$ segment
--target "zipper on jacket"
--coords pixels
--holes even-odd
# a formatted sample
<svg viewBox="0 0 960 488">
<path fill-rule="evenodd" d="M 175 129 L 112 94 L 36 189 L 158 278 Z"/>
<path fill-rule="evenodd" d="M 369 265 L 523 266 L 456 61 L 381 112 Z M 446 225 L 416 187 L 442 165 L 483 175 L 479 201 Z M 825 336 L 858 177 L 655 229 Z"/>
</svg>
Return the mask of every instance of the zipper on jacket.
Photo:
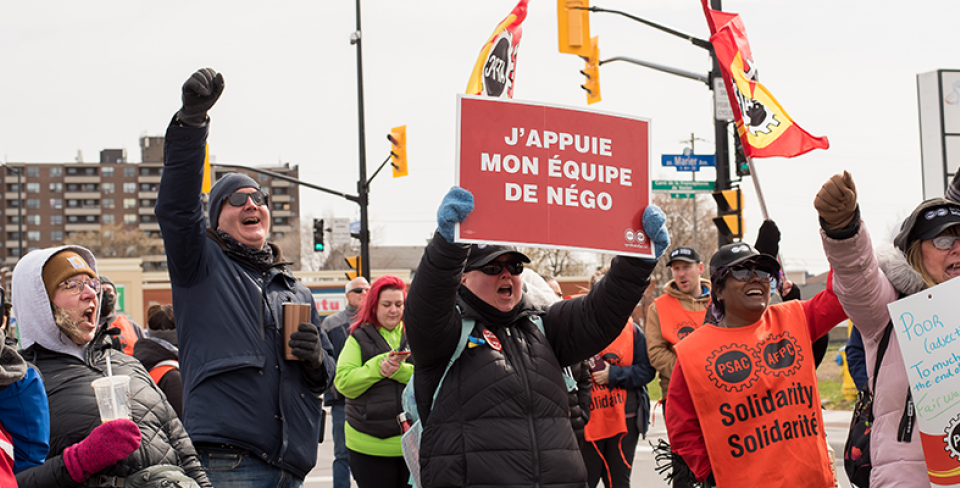
<svg viewBox="0 0 960 488">
<path fill-rule="evenodd" d="M 512 351 L 513 355 L 516 359 L 515 366 L 522 380 L 524 388 L 525 406 L 524 410 L 527 418 L 529 436 L 532 448 L 534 479 L 534 487 L 540 487 L 540 473 L 539 450 L 537 441 L 532 413 L 530 385 L 526 370 L 519 349 L 522 349 L 519 344 L 522 335 L 518 330 L 518 337 L 514 338 L 510 331 L 510 326 L 506 326 L 504 329 L 507 335 L 510 340 L 503 342 L 509 344 L 512 348 L 516 347 L 518 351 Z"/>
</svg>

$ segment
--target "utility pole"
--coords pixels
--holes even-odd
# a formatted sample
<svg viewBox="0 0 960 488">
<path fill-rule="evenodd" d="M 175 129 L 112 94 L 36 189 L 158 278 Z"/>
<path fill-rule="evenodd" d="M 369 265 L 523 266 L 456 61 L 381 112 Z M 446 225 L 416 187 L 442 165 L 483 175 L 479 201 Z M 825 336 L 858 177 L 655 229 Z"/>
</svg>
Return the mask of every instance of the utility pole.
<svg viewBox="0 0 960 488">
<path fill-rule="evenodd" d="M 360 208 L 360 231 L 358 236 L 360 243 L 361 252 L 360 271 L 361 275 L 370 281 L 369 234 L 368 212 L 369 184 L 366 175 L 365 132 L 364 111 L 362 63 L 362 55 L 361 4 L 360 0 L 356 0 L 356 30 L 351 37 L 351 43 L 357 46 L 357 88 L 359 135 L 359 177 L 357 185 L 358 195 L 358 201 Z"/>
</svg>

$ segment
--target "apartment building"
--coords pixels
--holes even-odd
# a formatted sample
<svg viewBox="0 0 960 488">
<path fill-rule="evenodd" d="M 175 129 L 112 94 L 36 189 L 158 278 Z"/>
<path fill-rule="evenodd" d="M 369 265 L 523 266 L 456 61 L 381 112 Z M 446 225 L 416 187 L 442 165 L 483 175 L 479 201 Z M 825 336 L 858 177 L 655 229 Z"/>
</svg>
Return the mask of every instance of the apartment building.
<svg viewBox="0 0 960 488">
<path fill-rule="evenodd" d="M 142 163 L 127 162 L 126 150 L 109 148 L 101 152 L 99 163 L 74 162 L 70 163 L 8 163 L 0 173 L 5 195 L 0 206 L 0 231 L 6 236 L 0 243 L 0 255 L 7 266 L 15 265 L 23 252 L 62 244 L 79 233 L 97 233 L 106 228 L 140 228 L 158 253 L 142 256 L 144 271 L 165 271 L 166 263 L 154 210 L 162 171 L 163 137 L 141 137 L 140 142 Z M 280 244 L 287 259 L 295 262 L 294 269 L 299 269 L 300 254 L 299 187 L 295 184 L 259 173 L 247 171 L 270 196 L 272 223 L 271 241 Z M 257 168 L 297 178 L 298 166 L 287 165 Z M 214 180 L 228 172 L 216 170 Z"/>
</svg>

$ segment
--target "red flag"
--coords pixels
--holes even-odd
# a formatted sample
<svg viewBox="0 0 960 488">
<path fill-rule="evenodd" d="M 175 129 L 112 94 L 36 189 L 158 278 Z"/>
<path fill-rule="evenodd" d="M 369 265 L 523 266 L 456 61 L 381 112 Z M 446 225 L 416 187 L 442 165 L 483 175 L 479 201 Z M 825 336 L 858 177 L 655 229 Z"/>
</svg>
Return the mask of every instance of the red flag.
<svg viewBox="0 0 960 488">
<path fill-rule="evenodd" d="M 711 33 L 710 40 L 716 53 L 732 108 L 735 115 L 738 133 L 746 156 L 755 158 L 774 157 L 794 157 L 816 149 L 826 149 L 830 146 L 827 137 L 814 137 L 796 124 L 767 89 L 757 81 L 756 74 L 757 70 L 751 52 L 742 20 L 739 15 L 710 9 L 706 0 L 701 1 Z"/>
<path fill-rule="evenodd" d="M 500 23 L 484 45 L 482 49 L 469 79 L 466 94 L 473 95 L 482 95 L 498 98 L 512 98 L 514 86 L 516 61 L 517 52 L 522 32 L 521 25 L 526 16 L 528 0 L 521 0 L 506 18 Z"/>
</svg>

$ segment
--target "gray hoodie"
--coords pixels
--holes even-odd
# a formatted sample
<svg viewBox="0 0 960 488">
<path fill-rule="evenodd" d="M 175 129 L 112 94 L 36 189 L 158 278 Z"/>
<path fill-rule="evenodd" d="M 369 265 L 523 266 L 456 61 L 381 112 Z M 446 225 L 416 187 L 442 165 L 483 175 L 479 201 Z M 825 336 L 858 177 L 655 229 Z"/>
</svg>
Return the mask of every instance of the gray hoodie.
<svg viewBox="0 0 960 488">
<path fill-rule="evenodd" d="M 83 361 L 86 345 L 77 345 L 63 334 L 55 323 L 50 301 L 42 277 L 43 267 L 52 256 L 63 250 L 72 250 L 82 257 L 94 272 L 97 272 L 96 259 L 90 251 L 80 246 L 68 245 L 59 247 L 37 250 L 28 253 L 20 260 L 14 270 L 12 284 L 15 291 L 13 295 L 13 304 L 21 334 L 22 348 L 26 349 L 36 343 L 49 350 L 74 356 Z M 94 316 L 99 316 L 99 309 Z M 97 307 L 100 302 L 98 296 Z"/>
</svg>

